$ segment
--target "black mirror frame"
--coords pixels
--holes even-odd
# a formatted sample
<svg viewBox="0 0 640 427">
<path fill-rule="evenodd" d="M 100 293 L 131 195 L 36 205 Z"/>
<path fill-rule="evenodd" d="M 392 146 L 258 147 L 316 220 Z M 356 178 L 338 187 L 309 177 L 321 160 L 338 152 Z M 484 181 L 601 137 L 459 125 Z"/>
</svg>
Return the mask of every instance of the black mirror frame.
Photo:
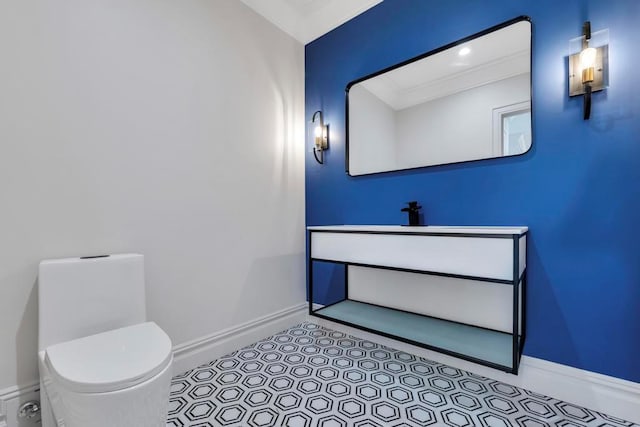
<svg viewBox="0 0 640 427">
<path fill-rule="evenodd" d="M 421 169 L 426 168 L 460 164 L 495 159 L 522 156 L 528 153 L 532 148 L 534 139 L 533 120 L 533 31 L 533 24 L 531 18 L 525 15 L 522 15 L 458 40 L 380 70 L 369 74 L 348 83 L 345 89 L 345 170 L 347 175 L 351 177 L 357 177 Z M 528 150 L 522 153 L 513 155 L 496 157 L 489 157 L 478 159 L 466 160 L 458 162 L 445 163 L 384 171 L 361 174 L 355 175 L 351 175 L 349 170 L 349 92 L 352 86 L 356 84 L 385 73 L 391 71 L 446 50 L 522 21 L 529 22 L 531 27 L 530 46 L 530 62 L 531 66 L 530 81 L 530 92 L 532 123 L 532 142 Z"/>
</svg>

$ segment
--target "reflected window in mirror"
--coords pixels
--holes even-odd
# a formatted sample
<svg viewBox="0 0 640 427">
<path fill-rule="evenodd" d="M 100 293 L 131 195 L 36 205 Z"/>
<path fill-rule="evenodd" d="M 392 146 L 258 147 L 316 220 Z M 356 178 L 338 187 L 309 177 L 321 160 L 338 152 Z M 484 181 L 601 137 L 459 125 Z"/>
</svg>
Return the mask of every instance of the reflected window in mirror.
<svg viewBox="0 0 640 427">
<path fill-rule="evenodd" d="M 528 151 L 531 146 L 532 141 L 531 130 L 531 113 L 530 102 L 519 103 L 497 108 L 493 110 L 493 157 L 520 155 Z"/>
<path fill-rule="evenodd" d="M 532 145 L 531 118 L 531 23 L 527 17 L 521 17 L 352 82 L 347 87 L 347 172 L 352 176 L 522 154 L 528 151 Z"/>
</svg>

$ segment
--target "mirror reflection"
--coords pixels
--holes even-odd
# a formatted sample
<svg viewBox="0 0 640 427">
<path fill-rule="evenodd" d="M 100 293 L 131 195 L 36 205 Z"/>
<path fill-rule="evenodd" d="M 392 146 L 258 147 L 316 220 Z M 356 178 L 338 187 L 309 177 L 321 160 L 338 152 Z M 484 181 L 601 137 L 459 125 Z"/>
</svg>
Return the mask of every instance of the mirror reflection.
<svg viewBox="0 0 640 427">
<path fill-rule="evenodd" d="M 490 158 L 519 155 L 528 151 L 532 144 L 531 125 L 531 26 L 528 18 L 521 17 L 414 59 L 350 83 L 347 88 L 347 171 L 351 176 Z"/>
</svg>

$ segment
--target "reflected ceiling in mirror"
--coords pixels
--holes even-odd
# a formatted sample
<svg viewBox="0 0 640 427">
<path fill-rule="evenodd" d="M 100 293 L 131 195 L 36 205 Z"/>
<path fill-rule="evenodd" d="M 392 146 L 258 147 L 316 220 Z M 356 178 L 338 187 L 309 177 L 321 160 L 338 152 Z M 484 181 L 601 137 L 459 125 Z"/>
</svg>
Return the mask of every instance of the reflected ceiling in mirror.
<svg viewBox="0 0 640 427">
<path fill-rule="evenodd" d="M 347 173 L 353 176 L 523 154 L 530 149 L 532 142 L 531 119 L 531 23 L 527 17 L 520 17 L 477 34 L 352 82 L 347 87 Z"/>
</svg>

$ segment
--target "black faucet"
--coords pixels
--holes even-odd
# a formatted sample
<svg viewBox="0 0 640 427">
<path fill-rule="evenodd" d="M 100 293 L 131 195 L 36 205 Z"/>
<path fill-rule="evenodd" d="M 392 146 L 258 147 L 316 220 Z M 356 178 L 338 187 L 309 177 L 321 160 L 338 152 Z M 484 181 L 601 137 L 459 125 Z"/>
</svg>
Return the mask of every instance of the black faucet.
<svg viewBox="0 0 640 427">
<path fill-rule="evenodd" d="M 401 212 L 408 212 L 409 218 L 409 226 L 420 226 L 420 218 L 419 211 L 422 207 L 418 205 L 418 201 L 411 201 L 406 203 L 408 203 L 408 207 L 401 209 Z"/>
</svg>

